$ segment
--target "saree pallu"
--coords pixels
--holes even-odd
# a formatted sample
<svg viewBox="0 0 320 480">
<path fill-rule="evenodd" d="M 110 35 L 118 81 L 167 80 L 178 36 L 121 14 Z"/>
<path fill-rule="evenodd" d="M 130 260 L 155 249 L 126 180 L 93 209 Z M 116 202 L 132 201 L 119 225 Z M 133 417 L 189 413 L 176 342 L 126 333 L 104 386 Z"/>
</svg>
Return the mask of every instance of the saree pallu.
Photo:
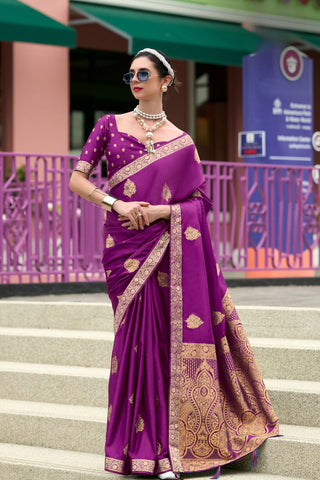
<svg viewBox="0 0 320 480">
<path fill-rule="evenodd" d="M 211 204 L 206 196 L 203 173 L 195 147 L 190 137 L 185 134 L 157 148 L 155 154 L 143 154 L 113 174 L 108 184 L 111 194 L 123 200 L 143 200 L 155 204 L 171 204 L 170 222 L 160 220 L 139 231 L 123 228 L 114 212 L 108 212 L 104 228 L 105 245 L 103 263 L 106 272 L 108 292 L 113 305 L 115 337 L 110 370 L 108 420 L 105 450 L 105 470 L 123 474 L 140 473 L 149 475 L 170 470 L 177 472 L 191 472 L 211 469 L 234 461 L 253 451 L 269 437 L 279 435 L 278 421 L 268 397 L 263 380 L 219 267 L 214 258 L 206 217 Z"/>
</svg>

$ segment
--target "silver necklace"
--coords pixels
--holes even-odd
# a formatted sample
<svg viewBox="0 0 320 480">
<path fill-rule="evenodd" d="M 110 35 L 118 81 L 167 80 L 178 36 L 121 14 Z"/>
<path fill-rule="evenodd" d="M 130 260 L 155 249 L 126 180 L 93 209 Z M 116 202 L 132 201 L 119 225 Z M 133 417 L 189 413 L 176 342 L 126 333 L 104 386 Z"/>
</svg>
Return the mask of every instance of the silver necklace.
<svg viewBox="0 0 320 480">
<path fill-rule="evenodd" d="M 134 110 L 135 117 L 137 114 L 146 119 L 154 120 L 158 120 L 164 118 L 166 115 L 164 111 L 158 114 L 149 114 L 144 112 L 140 110 L 139 106 L 136 106 Z"/>
<path fill-rule="evenodd" d="M 136 114 L 135 117 L 140 126 L 146 131 L 146 134 L 147 140 L 145 144 L 147 153 L 155 153 L 154 145 L 153 140 L 153 132 L 159 128 L 165 123 L 167 118 L 165 114 L 162 118 L 157 121 L 152 127 L 148 127 L 145 122 L 143 118 L 140 115 Z"/>
</svg>

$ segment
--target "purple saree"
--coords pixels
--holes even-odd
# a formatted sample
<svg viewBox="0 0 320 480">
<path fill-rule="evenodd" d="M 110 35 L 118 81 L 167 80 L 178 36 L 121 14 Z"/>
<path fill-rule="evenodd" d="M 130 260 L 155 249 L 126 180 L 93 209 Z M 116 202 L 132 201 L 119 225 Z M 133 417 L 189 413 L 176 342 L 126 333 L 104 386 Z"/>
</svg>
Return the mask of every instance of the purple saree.
<svg viewBox="0 0 320 480">
<path fill-rule="evenodd" d="M 206 217 L 211 204 L 204 192 L 204 179 L 199 158 L 191 138 L 185 133 L 172 141 L 155 143 L 156 154 L 145 153 L 143 144 L 133 137 L 118 131 L 114 115 L 101 118 L 90 135 L 82 153 L 76 169 L 90 175 L 103 153 L 107 156 L 109 187 L 111 194 L 123 200 L 143 200 L 155 204 L 171 204 L 171 222 L 157 221 L 142 231 L 130 230 L 122 227 L 114 212 L 108 212 L 104 228 L 105 247 L 103 257 L 109 295 L 113 305 L 115 338 L 112 356 L 109 389 L 108 422 L 105 449 L 105 470 L 126 474 L 134 473 L 153 474 L 170 470 L 189 472 L 211 469 L 234 461 L 253 451 L 269 437 L 278 435 L 278 421 L 269 400 L 263 380 L 219 267 L 214 258 Z"/>
</svg>

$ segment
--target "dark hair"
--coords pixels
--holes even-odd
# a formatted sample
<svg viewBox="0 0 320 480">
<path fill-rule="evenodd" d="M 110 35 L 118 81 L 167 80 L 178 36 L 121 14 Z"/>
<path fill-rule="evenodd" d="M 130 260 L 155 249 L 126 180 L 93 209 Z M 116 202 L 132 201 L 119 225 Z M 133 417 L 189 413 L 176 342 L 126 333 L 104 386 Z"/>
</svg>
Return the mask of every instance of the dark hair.
<svg viewBox="0 0 320 480">
<path fill-rule="evenodd" d="M 168 75 L 170 75 L 167 68 L 161 61 L 158 57 L 151 53 L 147 51 L 140 51 L 142 52 L 138 52 L 135 56 L 134 59 L 141 57 L 146 57 L 153 62 L 160 76 L 160 77 L 164 78 Z M 177 80 L 176 73 L 173 67 L 171 62 L 168 58 L 162 51 L 158 50 L 157 50 L 165 59 L 168 62 L 172 68 L 174 72 L 174 78 L 172 84 L 169 86 L 174 86 L 176 90 L 181 83 Z"/>
</svg>

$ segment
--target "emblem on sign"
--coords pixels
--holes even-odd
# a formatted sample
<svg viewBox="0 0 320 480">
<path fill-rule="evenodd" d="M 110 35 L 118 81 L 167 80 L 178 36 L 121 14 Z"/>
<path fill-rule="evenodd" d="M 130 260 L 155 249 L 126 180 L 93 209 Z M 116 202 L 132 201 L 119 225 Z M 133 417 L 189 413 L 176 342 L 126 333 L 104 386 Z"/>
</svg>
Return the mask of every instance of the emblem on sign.
<svg viewBox="0 0 320 480">
<path fill-rule="evenodd" d="M 297 48 L 291 46 L 284 49 L 281 54 L 280 59 L 280 66 L 282 74 L 290 81 L 294 81 L 298 80 L 301 76 L 303 72 L 303 57 L 301 53 Z"/>
<path fill-rule="evenodd" d="M 314 150 L 319 152 L 320 150 L 320 133 L 319 131 L 315 131 L 312 137 L 312 143 Z"/>
</svg>

